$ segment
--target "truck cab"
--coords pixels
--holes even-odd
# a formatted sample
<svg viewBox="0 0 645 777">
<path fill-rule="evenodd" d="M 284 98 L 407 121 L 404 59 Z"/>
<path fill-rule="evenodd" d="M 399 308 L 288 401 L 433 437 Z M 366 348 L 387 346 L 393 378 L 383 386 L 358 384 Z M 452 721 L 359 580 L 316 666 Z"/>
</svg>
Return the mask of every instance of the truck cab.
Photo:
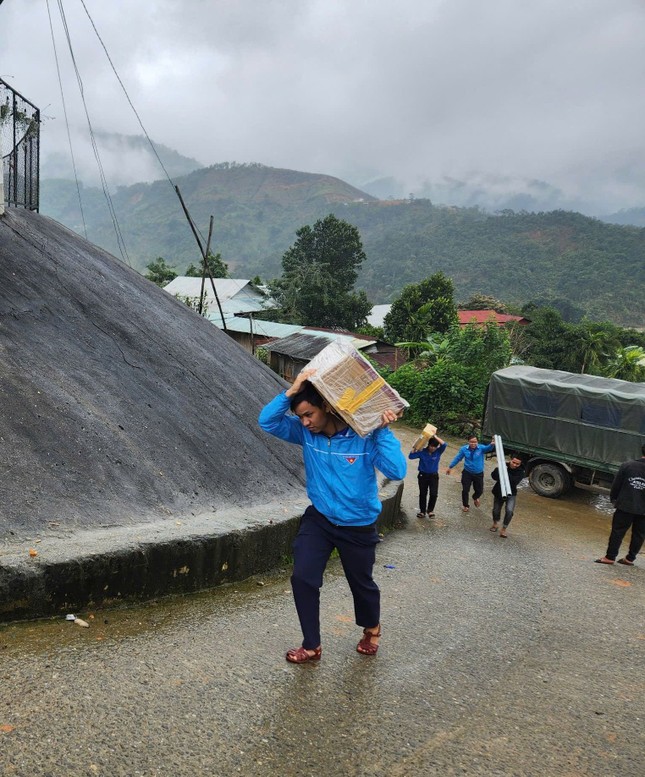
<svg viewBox="0 0 645 777">
<path fill-rule="evenodd" d="M 598 493 L 608 493 L 615 474 L 622 462 L 641 457 L 641 447 L 645 438 L 645 384 L 524 366 L 512 366 L 493 373 L 487 391 L 482 429 L 484 436 L 501 435 L 506 452 L 517 451 L 524 460 L 530 485 L 536 493 L 546 497 L 557 498 L 568 492 L 573 486 Z"/>
</svg>

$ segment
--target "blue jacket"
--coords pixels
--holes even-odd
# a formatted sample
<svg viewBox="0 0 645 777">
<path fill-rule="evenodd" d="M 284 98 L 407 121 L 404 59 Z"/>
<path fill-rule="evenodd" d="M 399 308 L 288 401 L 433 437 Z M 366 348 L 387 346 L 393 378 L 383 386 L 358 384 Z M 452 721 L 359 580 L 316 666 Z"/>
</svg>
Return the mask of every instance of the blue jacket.
<svg viewBox="0 0 645 777">
<path fill-rule="evenodd" d="M 262 409 L 259 418 L 259 426 L 265 431 L 279 438 L 302 446 L 307 485 L 307 493 L 314 507 L 333 523 L 339 525 L 368 525 L 376 521 L 381 511 L 375 467 L 389 479 L 399 480 L 405 477 L 407 464 L 399 442 L 388 428 L 377 429 L 363 438 L 349 427 L 329 438 L 325 434 L 313 433 L 305 428 L 296 416 L 287 415 L 290 408 L 290 398 L 283 393 L 276 397 Z"/>
<path fill-rule="evenodd" d="M 411 459 L 420 459 L 418 471 L 424 474 L 433 474 L 438 473 L 438 470 L 441 456 L 447 447 L 447 443 L 444 442 L 431 454 L 426 447 L 419 451 L 413 451 L 409 453 L 408 458 Z"/>
<path fill-rule="evenodd" d="M 488 445 L 478 444 L 474 450 L 471 450 L 468 444 L 461 447 L 456 455 L 449 465 L 451 469 L 460 461 L 464 459 L 464 470 L 474 474 L 481 474 L 484 470 L 484 454 L 494 450 L 495 447 L 494 442 Z"/>
</svg>

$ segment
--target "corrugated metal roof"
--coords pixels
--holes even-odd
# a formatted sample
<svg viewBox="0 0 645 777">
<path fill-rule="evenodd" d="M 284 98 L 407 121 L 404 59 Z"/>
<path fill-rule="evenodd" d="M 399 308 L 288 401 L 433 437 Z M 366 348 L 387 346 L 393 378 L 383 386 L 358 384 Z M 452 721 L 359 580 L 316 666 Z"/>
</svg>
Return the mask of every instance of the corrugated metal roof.
<svg viewBox="0 0 645 777">
<path fill-rule="evenodd" d="M 230 299 L 238 295 L 244 289 L 246 297 L 262 299 L 261 294 L 251 287 L 249 279 L 214 278 L 214 284 L 220 301 Z M 198 298 L 200 294 L 202 281 L 201 277 L 178 276 L 163 288 L 171 294 Z M 205 286 L 206 295 L 214 298 L 210 280 L 206 279 Z"/>
<path fill-rule="evenodd" d="M 507 323 L 515 321 L 520 321 L 527 322 L 524 317 L 505 314 L 499 314 L 492 310 L 458 310 L 458 317 L 460 325 L 464 326 L 470 323 L 482 324 L 488 321 L 492 318 L 499 324 Z M 373 306 L 370 314 L 367 318 L 368 323 L 372 326 L 379 327 L 383 326 L 385 316 L 390 312 L 391 305 L 387 304 Z"/>
<path fill-rule="evenodd" d="M 302 325 L 294 325 L 253 319 L 252 326 L 254 335 L 275 339 L 284 338 L 303 329 Z M 225 314 L 226 325 L 228 330 L 236 332 L 250 334 L 251 330 L 251 321 L 247 318 L 233 317 L 229 317 Z M 221 328 L 221 319 L 218 313 L 209 312 L 207 318 L 212 321 L 215 325 Z"/>
<path fill-rule="evenodd" d="M 301 333 L 296 333 L 267 345 L 267 349 L 295 359 L 301 359 L 309 361 L 323 349 L 333 339 L 309 333 L 307 334 Z"/>
<path fill-rule="evenodd" d="M 274 300 L 268 299 L 255 289 L 249 280 L 241 279 L 219 279 L 214 279 L 216 290 L 225 318 L 234 316 L 239 313 L 252 313 L 261 311 L 275 306 Z M 201 278 L 183 276 L 179 276 L 165 286 L 164 290 L 174 296 L 185 297 L 198 300 L 201 292 Z M 220 321 L 219 309 L 209 278 L 205 285 L 205 302 L 208 310 L 207 319 Z"/>
<path fill-rule="evenodd" d="M 269 350 L 294 358 L 307 360 L 311 359 L 330 342 L 335 340 L 348 342 L 359 350 L 371 344 L 363 340 L 359 340 L 351 336 L 328 332 L 318 332 L 304 329 L 299 332 L 264 346 Z"/>
<path fill-rule="evenodd" d="M 221 307 L 226 317 L 242 313 L 246 314 L 259 312 L 265 310 L 265 306 L 258 300 L 235 297 L 236 298 L 225 300 L 220 300 Z M 217 301 L 212 296 L 206 300 L 208 305 L 208 312 L 206 317 L 210 319 L 219 319 L 220 317 Z"/>
</svg>

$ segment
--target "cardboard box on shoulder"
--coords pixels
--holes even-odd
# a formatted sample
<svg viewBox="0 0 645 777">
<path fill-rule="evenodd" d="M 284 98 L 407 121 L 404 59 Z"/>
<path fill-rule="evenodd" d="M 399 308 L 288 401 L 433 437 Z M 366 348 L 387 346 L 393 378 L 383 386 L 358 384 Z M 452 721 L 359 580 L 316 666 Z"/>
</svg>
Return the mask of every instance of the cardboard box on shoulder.
<svg viewBox="0 0 645 777">
<path fill-rule="evenodd" d="M 413 450 L 416 452 L 426 447 L 430 438 L 434 436 L 437 431 L 437 427 L 431 424 L 427 424 L 424 428 L 421 435 L 416 439 L 413 445 Z"/>
<path fill-rule="evenodd" d="M 364 357 L 349 343 L 340 341 L 333 341 L 315 356 L 306 367 L 317 370 L 310 378 L 311 382 L 339 416 L 361 436 L 365 436 L 381 425 L 383 413 L 387 410 L 392 410 L 400 416 L 410 404 L 379 375 L 369 361 Z"/>
</svg>

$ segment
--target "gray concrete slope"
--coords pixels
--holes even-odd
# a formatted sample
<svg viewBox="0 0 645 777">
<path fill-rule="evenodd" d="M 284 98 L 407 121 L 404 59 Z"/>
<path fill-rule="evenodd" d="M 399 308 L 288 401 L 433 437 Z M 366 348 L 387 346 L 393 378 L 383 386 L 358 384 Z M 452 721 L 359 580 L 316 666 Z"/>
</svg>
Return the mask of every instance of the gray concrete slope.
<svg viewBox="0 0 645 777">
<path fill-rule="evenodd" d="M 291 448 L 263 433 L 257 426 L 258 411 L 283 385 L 278 377 L 211 324 L 115 258 L 48 218 L 11 208 L 0 219 L 0 469 L 1 473 L 0 536 L 5 542 L 20 541 L 38 532 L 134 525 L 179 516 L 239 508 L 241 517 L 253 505 L 302 493 L 302 464 Z"/>
<path fill-rule="evenodd" d="M 0 464 L 2 471 L 0 510 L 0 622 L 198 590 L 244 578 L 274 566 L 287 555 L 306 501 L 300 451 L 263 433 L 256 424 L 259 409 L 284 386 L 278 377 L 219 330 L 122 263 L 49 219 L 28 212 L 10 210 L 0 220 Z M 383 484 L 381 526 L 391 526 L 398 515 L 402 484 Z"/>
</svg>

